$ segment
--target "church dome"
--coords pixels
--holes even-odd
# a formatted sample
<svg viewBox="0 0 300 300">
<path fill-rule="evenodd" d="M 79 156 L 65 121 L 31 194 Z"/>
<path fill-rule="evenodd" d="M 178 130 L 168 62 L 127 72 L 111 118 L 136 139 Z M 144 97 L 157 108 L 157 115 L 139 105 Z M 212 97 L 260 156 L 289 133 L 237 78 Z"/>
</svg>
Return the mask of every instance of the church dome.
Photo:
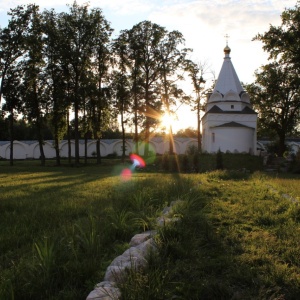
<svg viewBox="0 0 300 300">
<path fill-rule="evenodd" d="M 224 49 L 224 53 L 228 55 L 230 54 L 231 50 L 229 46 L 227 44 L 226 47 Z"/>
<path fill-rule="evenodd" d="M 213 93 L 217 92 L 223 95 L 219 101 L 231 100 L 240 101 L 240 93 L 244 91 L 243 87 L 242 87 L 238 77 L 231 61 L 230 54 L 231 50 L 227 43 L 224 49 L 225 56 L 224 59 L 216 84 L 214 88 Z M 211 97 L 211 100 L 209 97 L 208 102 L 212 100 L 217 101 L 216 97 Z M 227 94 L 231 97 L 224 99 L 224 95 L 228 95 Z"/>
</svg>

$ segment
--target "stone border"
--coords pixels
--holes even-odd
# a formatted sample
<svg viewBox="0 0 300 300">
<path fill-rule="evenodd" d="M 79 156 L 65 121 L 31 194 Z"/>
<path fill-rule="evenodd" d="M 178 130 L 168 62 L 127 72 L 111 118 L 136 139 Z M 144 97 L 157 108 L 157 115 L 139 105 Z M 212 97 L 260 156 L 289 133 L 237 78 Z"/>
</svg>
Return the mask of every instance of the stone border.
<svg viewBox="0 0 300 300">
<path fill-rule="evenodd" d="M 274 187 L 268 184 L 267 185 L 267 186 L 271 192 L 278 194 L 282 197 L 292 202 L 293 203 L 299 204 L 299 200 L 295 198 L 294 198 L 288 194 L 279 194 L 281 193 L 277 190 L 273 188 Z"/>
<path fill-rule="evenodd" d="M 104 280 L 96 285 L 93 291 L 92 290 L 85 300 L 119 300 L 121 297 L 121 292 L 117 285 L 126 279 L 126 271 L 130 269 L 134 269 L 138 270 L 147 267 L 149 253 L 158 251 L 154 238 L 157 233 L 156 229 L 154 230 L 134 235 L 129 244 L 130 248 L 126 250 L 123 254 L 115 258 L 108 267 L 104 276 Z M 169 217 L 173 206 L 182 200 L 178 200 L 176 201 L 172 201 L 169 207 L 165 207 L 162 213 L 163 215 L 156 220 L 157 226 L 162 227 L 171 222 L 175 222 L 179 220 L 179 218 L 173 218 Z"/>
</svg>

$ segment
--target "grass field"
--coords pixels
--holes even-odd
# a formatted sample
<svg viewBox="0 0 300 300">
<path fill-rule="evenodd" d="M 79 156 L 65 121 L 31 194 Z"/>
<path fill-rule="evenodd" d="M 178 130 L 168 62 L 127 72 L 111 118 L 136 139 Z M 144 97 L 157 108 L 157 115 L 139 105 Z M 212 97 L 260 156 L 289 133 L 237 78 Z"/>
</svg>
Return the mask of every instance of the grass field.
<svg viewBox="0 0 300 300">
<path fill-rule="evenodd" d="M 157 237 L 159 252 L 155 257 L 151 257 L 148 269 L 138 272 L 131 272 L 127 280 L 121 287 L 123 299 L 298 299 L 300 291 L 300 206 L 294 200 L 300 201 L 299 176 L 280 176 L 234 171 L 216 171 L 200 174 L 159 173 L 138 171 L 127 181 L 121 180 L 120 173 L 126 166 L 105 161 L 101 166 L 90 165 L 77 168 L 48 166 L 40 167 L 38 163 L 18 162 L 11 168 L 4 161 L 0 163 L 0 299 L 85 299 L 96 283 L 103 280 L 104 272 L 112 259 L 127 249 L 129 240 L 134 234 L 150 229 L 156 229 L 156 220 L 163 208 L 175 200 L 183 200 L 172 211 L 181 221 L 161 228 Z M 291 195 L 293 201 L 282 195 Z"/>
</svg>

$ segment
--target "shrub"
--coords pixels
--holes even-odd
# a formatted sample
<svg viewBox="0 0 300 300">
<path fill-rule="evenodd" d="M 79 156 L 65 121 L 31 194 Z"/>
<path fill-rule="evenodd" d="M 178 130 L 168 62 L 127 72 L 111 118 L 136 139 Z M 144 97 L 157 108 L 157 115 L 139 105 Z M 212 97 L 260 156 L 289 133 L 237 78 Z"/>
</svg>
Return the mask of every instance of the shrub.
<svg viewBox="0 0 300 300">
<path fill-rule="evenodd" d="M 221 150 L 219 149 L 216 155 L 216 169 L 221 170 L 224 168 L 223 163 L 223 156 Z"/>
</svg>

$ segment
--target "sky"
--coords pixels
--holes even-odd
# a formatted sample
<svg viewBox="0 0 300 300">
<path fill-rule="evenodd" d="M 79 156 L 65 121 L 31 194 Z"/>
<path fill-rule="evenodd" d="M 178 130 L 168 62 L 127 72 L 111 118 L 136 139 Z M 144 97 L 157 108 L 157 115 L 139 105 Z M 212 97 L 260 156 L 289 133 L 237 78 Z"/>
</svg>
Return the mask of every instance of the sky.
<svg viewBox="0 0 300 300">
<path fill-rule="evenodd" d="M 117 36 L 120 30 L 129 29 L 140 22 L 146 20 L 156 23 L 170 31 L 177 30 L 183 34 L 186 42 L 185 46 L 194 49 L 190 57 L 194 62 L 206 65 L 206 73 L 204 77 L 207 81 L 212 80 L 213 76 L 218 77 L 224 56 L 223 50 L 226 45 L 225 35 L 229 35 L 228 44 L 231 49 L 231 59 L 240 81 L 244 83 L 250 83 L 254 81 L 254 72 L 262 65 L 267 63 L 268 54 L 263 51 L 261 42 L 252 40 L 257 34 L 267 32 L 271 25 L 281 25 L 280 14 L 287 8 L 295 7 L 297 0 L 89 0 L 77 0 L 77 4 L 89 3 L 90 7 L 97 7 L 101 8 L 106 19 L 111 23 L 111 27 L 115 30 L 113 35 Z M 38 4 L 42 10 L 53 8 L 58 12 L 68 10 L 66 4 L 70 4 L 74 1 L 64 0 L 0 0 L 0 25 L 3 29 L 7 24 L 7 11 L 19 5 L 33 3 Z M 181 107 L 177 127 L 183 127 L 196 126 L 196 116 L 188 114 L 189 109 Z"/>
</svg>

